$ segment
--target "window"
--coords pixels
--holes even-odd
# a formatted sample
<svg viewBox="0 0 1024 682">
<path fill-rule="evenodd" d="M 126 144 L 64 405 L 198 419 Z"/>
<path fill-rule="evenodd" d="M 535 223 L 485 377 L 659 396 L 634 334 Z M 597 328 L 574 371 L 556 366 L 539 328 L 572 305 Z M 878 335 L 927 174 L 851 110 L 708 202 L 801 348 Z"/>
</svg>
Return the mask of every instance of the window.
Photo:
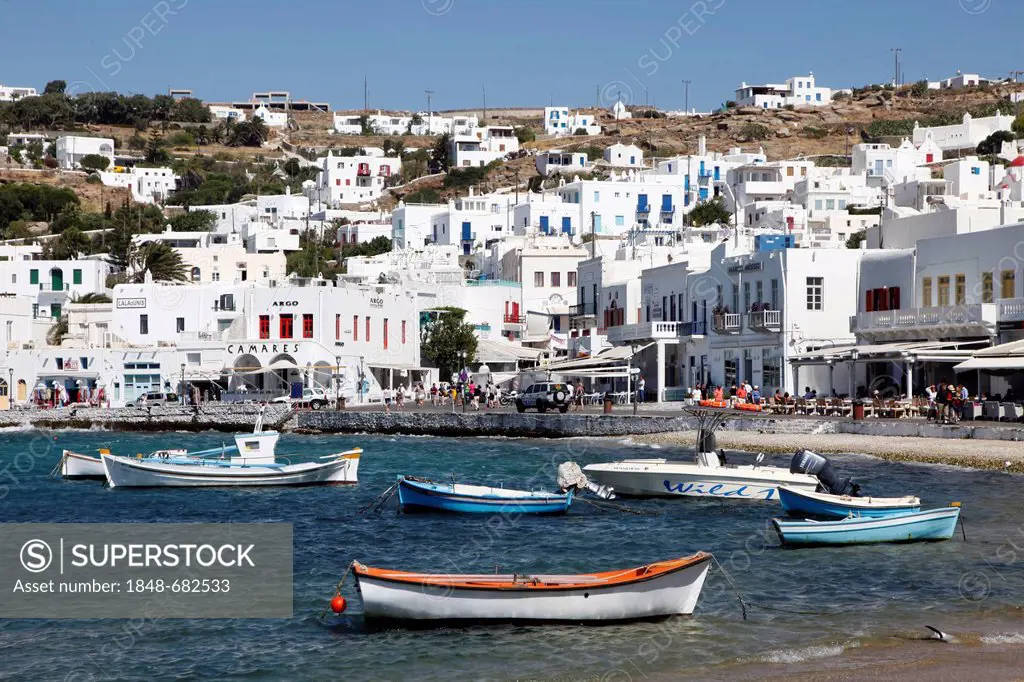
<svg viewBox="0 0 1024 682">
<path fill-rule="evenodd" d="M 599 202 L 600 198 L 600 194 L 599 191 L 595 191 L 594 194 L 594 202 Z"/>
<path fill-rule="evenodd" d="M 365 330 L 366 342 L 370 342 L 371 338 L 371 321 L 369 316 L 366 316 L 365 321 Z"/>
<path fill-rule="evenodd" d="M 807 310 L 818 311 L 823 310 L 823 277 L 806 277 Z"/>
<path fill-rule="evenodd" d="M 922 281 L 922 307 L 932 307 L 932 277 L 925 277 Z"/>
<path fill-rule="evenodd" d="M 993 303 L 994 298 L 993 293 L 993 272 L 984 272 L 982 275 L 982 303 Z"/>
<path fill-rule="evenodd" d="M 751 290 L 749 281 L 745 281 L 743 284 L 743 299 L 744 305 L 743 312 L 749 312 L 751 308 Z"/>
<path fill-rule="evenodd" d="M 77 268 L 73 270 L 73 284 L 79 285 L 82 284 L 83 279 L 82 274 L 82 269 Z"/>
<path fill-rule="evenodd" d="M 756 291 L 755 300 L 758 304 L 763 302 L 763 282 L 759 280 L 755 283 Z"/>
<path fill-rule="evenodd" d="M 336 336 L 336 340 L 340 340 L 340 335 L 341 331 L 340 327 L 341 323 L 341 315 L 336 313 L 335 328 Z"/>
<path fill-rule="evenodd" d="M 833 199 L 827 199 L 826 202 L 826 209 L 829 210 L 834 210 L 835 208 L 835 200 Z"/>
<path fill-rule="evenodd" d="M 841 210 L 845 210 L 847 207 L 847 202 L 845 199 L 842 199 L 838 200 L 838 208 Z"/>
<path fill-rule="evenodd" d="M 950 302 L 950 276 L 939 276 L 937 282 L 937 306 L 948 306 Z"/>
<path fill-rule="evenodd" d="M 401 342 L 403 345 L 406 344 L 406 327 L 407 323 L 404 319 L 401 323 Z"/>
<path fill-rule="evenodd" d="M 270 315 L 259 315 L 259 339 L 270 339 Z"/>
<path fill-rule="evenodd" d="M 737 312 L 739 309 L 739 287 L 737 283 L 733 283 L 732 288 L 732 308 L 730 312 Z"/>
<path fill-rule="evenodd" d="M 823 201 L 820 199 L 816 199 L 814 203 L 814 208 L 817 210 L 821 210 L 823 206 Z"/>
<path fill-rule="evenodd" d="M 294 314 L 281 314 L 279 318 L 279 326 L 280 338 L 285 339 L 289 339 L 293 337 L 294 318 Z"/>
<path fill-rule="evenodd" d="M 353 315 L 353 341 L 358 341 L 358 315 Z"/>
<path fill-rule="evenodd" d="M 577 275 L 576 271 L 567 271 L 567 287 L 576 287 L 577 283 Z"/>
<path fill-rule="evenodd" d="M 141 314 L 139 318 L 140 328 L 140 335 L 148 335 L 149 330 L 148 321 L 148 314 Z"/>
<path fill-rule="evenodd" d="M 539 271 L 534 273 L 534 287 L 544 287 L 544 273 Z"/>
<path fill-rule="evenodd" d="M 615 218 L 615 225 L 618 226 L 624 226 L 624 216 L 620 215 L 616 215 Z"/>
<path fill-rule="evenodd" d="M 383 349 L 386 350 L 388 349 L 388 336 L 389 338 L 388 330 L 389 322 L 387 318 L 383 318 Z"/>
<path fill-rule="evenodd" d="M 770 283 L 770 300 L 771 310 L 779 310 L 778 301 L 779 292 L 778 279 L 772 279 Z"/>
<path fill-rule="evenodd" d="M 303 332 L 303 338 L 313 338 L 313 314 L 302 314 Z"/>
<path fill-rule="evenodd" d="M 177 317 L 176 320 L 176 332 L 179 333 L 184 332 L 185 328 L 185 317 Z"/>
<path fill-rule="evenodd" d="M 30 284 L 35 285 L 39 284 L 39 269 L 30 269 Z"/>
<path fill-rule="evenodd" d="M 550 276 L 551 286 L 554 287 L 561 287 L 560 280 L 560 272 L 554 271 L 556 272 L 551 272 Z"/>
<path fill-rule="evenodd" d="M 965 274 L 957 274 L 955 277 L 955 289 L 954 293 L 956 305 L 965 305 L 966 301 L 966 293 Z"/>
<path fill-rule="evenodd" d="M 1001 298 L 1013 298 L 1015 294 L 1015 274 L 1013 270 L 1003 270 L 1001 273 Z"/>
</svg>

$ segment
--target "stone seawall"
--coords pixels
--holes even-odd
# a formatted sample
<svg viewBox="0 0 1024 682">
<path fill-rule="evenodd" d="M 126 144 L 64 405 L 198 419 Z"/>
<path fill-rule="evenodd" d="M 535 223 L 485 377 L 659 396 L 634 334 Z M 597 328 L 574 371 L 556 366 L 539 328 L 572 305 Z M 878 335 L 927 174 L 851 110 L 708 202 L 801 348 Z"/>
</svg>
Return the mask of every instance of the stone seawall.
<svg viewBox="0 0 1024 682">
<path fill-rule="evenodd" d="M 333 433 L 375 433 L 446 436 L 573 437 L 640 435 L 694 430 L 696 421 L 691 417 L 573 414 L 546 414 L 497 412 L 437 413 L 358 411 L 298 412 L 294 428 L 300 432 Z M 832 422 L 787 419 L 752 418 L 728 420 L 723 428 L 731 430 L 810 434 L 816 432 L 832 432 Z"/>
<path fill-rule="evenodd" d="M 140 408 L 63 408 L 48 410 L 18 410 L 0 411 L 0 427 L 16 427 L 53 429 L 72 428 L 106 428 L 112 430 L 139 431 L 165 431 L 178 430 L 197 431 L 214 430 L 230 432 L 239 432 L 252 430 L 261 407 L 254 404 L 217 404 L 213 405 L 203 405 L 198 408 L 175 406 Z M 266 428 L 285 428 L 284 422 L 295 417 L 288 405 L 272 405 L 267 407 L 263 422 Z"/>
<path fill-rule="evenodd" d="M 578 437 L 638 435 L 690 431 L 695 429 L 695 419 L 688 417 L 574 414 L 551 414 L 486 412 L 466 413 L 437 413 L 358 411 L 299 412 L 293 423 L 297 431 L 315 433 L 376 433 L 465 437 L 483 436 L 534 437 Z M 1024 427 L 1008 424 L 942 426 L 919 421 L 873 420 L 855 421 L 809 418 L 739 417 L 725 421 L 722 430 L 795 435 L 844 434 L 889 437 L 912 437 L 1009 441 L 1024 441 Z"/>
</svg>

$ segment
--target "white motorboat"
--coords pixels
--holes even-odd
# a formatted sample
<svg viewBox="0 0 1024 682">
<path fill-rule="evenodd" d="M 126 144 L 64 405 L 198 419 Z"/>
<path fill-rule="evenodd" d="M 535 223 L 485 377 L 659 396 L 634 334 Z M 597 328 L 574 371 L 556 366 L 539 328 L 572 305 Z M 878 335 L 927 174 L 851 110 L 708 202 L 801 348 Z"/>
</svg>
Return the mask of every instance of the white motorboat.
<svg viewBox="0 0 1024 682">
<path fill-rule="evenodd" d="M 792 473 L 785 468 L 755 464 L 725 464 L 717 452 L 702 452 L 697 455 L 695 462 L 675 461 L 664 459 L 640 459 L 588 465 L 582 469 L 589 478 L 612 489 L 616 495 L 640 497 L 668 497 L 681 496 L 752 500 L 778 500 L 778 486 L 783 485 L 799 490 L 814 491 L 819 483 L 818 479 L 808 474 Z"/>
<path fill-rule="evenodd" d="M 352 565 L 364 607 L 364 616 L 368 621 L 405 622 L 424 624 L 516 622 L 610 622 L 665 618 L 693 613 L 710 565 L 711 554 L 699 552 L 694 555 L 633 568 L 598 573 L 559 575 L 483 574 L 463 575 L 415 573 L 369 567 L 356 562 Z"/>
</svg>

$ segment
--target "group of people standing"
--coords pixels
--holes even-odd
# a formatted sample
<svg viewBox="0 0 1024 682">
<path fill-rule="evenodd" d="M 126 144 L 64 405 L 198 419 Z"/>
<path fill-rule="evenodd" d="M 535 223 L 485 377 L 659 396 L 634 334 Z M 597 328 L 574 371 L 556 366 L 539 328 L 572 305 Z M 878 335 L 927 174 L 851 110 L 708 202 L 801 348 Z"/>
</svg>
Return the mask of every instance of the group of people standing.
<svg viewBox="0 0 1024 682">
<path fill-rule="evenodd" d="M 970 395 L 968 389 L 962 385 L 942 382 L 928 386 L 925 392 L 929 402 L 928 420 L 946 424 L 955 423 L 965 417 L 965 406 L 969 401 Z"/>
<path fill-rule="evenodd" d="M 482 402 L 486 408 L 498 407 L 500 394 L 497 386 L 491 382 L 481 385 L 471 380 L 466 381 L 433 383 L 428 390 L 423 383 L 418 383 L 410 389 L 400 385 L 395 390 L 385 386 L 382 392 L 382 401 L 386 412 L 390 412 L 392 404 L 399 410 L 403 410 L 407 400 L 412 399 L 416 406 L 424 406 L 428 399 L 432 406 L 441 406 L 459 404 L 470 406 L 475 410 L 479 410 Z"/>
<path fill-rule="evenodd" d="M 732 404 L 740 403 L 761 404 L 763 399 L 759 386 L 749 384 L 749 381 L 732 385 L 727 391 L 722 385 L 699 384 L 689 390 L 689 395 L 692 402 L 697 403 L 702 400 L 712 400 L 718 402 L 728 401 Z"/>
</svg>

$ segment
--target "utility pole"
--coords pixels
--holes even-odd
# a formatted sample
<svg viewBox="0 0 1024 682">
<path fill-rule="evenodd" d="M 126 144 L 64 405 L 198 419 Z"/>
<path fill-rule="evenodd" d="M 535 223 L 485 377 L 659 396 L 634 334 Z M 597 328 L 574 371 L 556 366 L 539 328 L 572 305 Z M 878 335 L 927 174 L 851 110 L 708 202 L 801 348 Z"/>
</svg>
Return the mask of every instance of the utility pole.
<svg viewBox="0 0 1024 682">
<path fill-rule="evenodd" d="M 486 92 L 486 86 L 484 85 L 482 86 L 483 102 L 483 117 L 486 126 L 487 113 Z"/>
<path fill-rule="evenodd" d="M 364 111 L 369 111 L 368 102 L 368 83 L 366 74 L 364 74 Z"/>
<path fill-rule="evenodd" d="M 689 86 L 692 80 L 683 80 L 681 81 L 684 85 L 685 90 L 684 103 L 685 101 L 684 107 L 685 113 L 689 114 L 688 94 Z"/>
<path fill-rule="evenodd" d="M 595 258 L 596 240 L 596 212 L 592 211 L 591 216 L 591 259 Z"/>
<path fill-rule="evenodd" d="M 515 172 L 516 204 L 517 206 L 519 203 L 519 170 L 517 165 L 514 172 Z"/>
<path fill-rule="evenodd" d="M 600 85 L 596 85 L 595 102 L 595 109 L 600 109 Z"/>
<path fill-rule="evenodd" d="M 430 131 L 430 120 L 432 117 L 431 101 L 434 91 L 429 89 L 425 91 L 427 103 L 428 113 L 428 134 Z"/>
<path fill-rule="evenodd" d="M 902 48 L 896 47 L 891 49 L 891 51 L 894 55 L 894 89 L 898 89 L 900 82 L 900 55 L 902 51 Z"/>
</svg>

